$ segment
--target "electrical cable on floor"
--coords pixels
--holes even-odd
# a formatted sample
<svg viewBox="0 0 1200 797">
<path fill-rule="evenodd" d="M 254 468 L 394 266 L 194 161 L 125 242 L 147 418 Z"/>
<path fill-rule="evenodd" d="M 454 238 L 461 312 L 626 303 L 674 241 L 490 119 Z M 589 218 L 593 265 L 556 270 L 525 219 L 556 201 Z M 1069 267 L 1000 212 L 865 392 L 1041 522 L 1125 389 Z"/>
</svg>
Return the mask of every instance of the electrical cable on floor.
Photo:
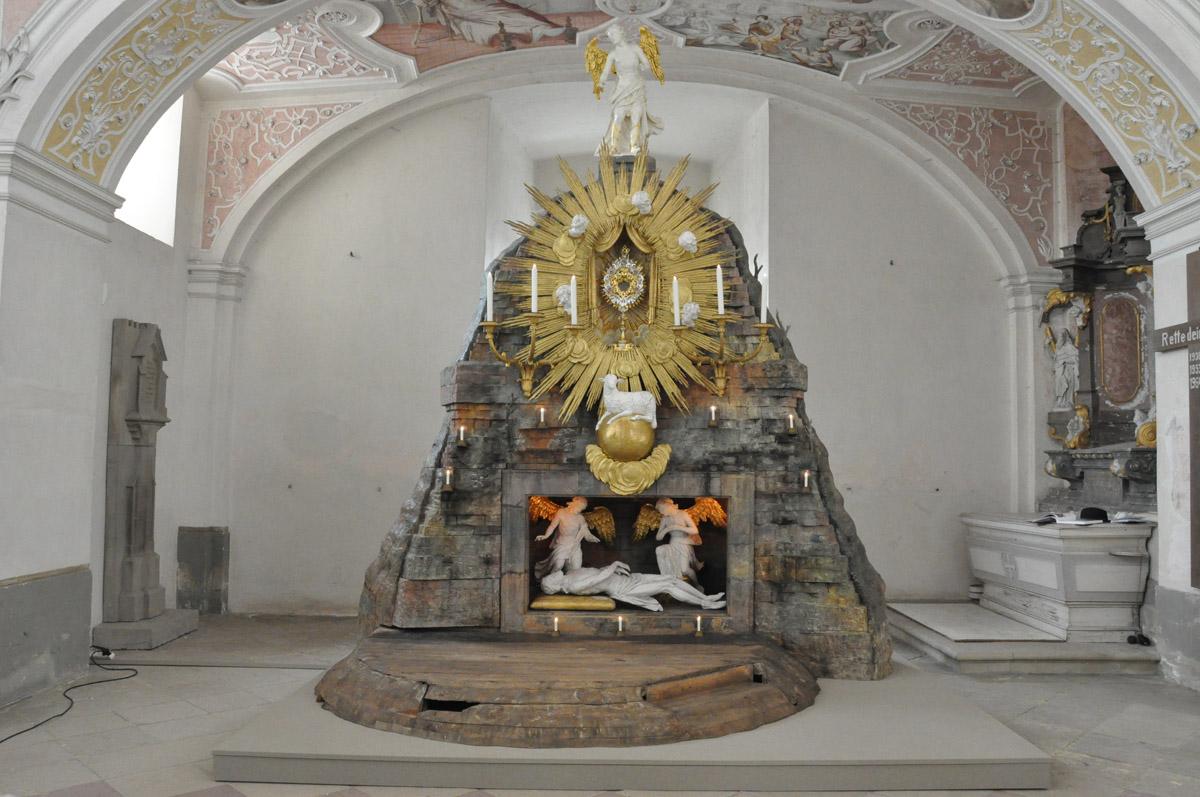
<svg viewBox="0 0 1200 797">
<path fill-rule="evenodd" d="M 106 683 L 111 683 L 130 679 L 138 675 L 138 670 L 131 667 L 108 667 L 95 661 L 97 655 L 112 657 L 112 652 L 106 649 L 93 646 L 92 650 L 89 655 L 89 664 L 107 672 L 124 672 L 129 674 L 119 677 L 92 681 L 74 685 L 62 691 L 62 696 L 68 700 L 68 706 L 58 713 L 44 719 L 34 725 L 6 736 L 0 739 L 0 744 L 28 732 L 38 728 L 54 719 L 64 716 L 74 707 L 75 702 L 69 693 L 80 688 Z"/>
</svg>

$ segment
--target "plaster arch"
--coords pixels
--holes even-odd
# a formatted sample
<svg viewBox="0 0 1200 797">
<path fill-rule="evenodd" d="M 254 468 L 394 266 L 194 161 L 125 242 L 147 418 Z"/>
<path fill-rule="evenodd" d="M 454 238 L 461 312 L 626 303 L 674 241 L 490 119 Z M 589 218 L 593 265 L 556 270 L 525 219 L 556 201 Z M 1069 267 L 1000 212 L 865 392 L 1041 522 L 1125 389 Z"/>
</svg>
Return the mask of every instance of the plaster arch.
<svg viewBox="0 0 1200 797">
<path fill-rule="evenodd" d="M 34 77 L 20 88 L 33 102 L 6 102 L 0 108 L 0 136 L 56 165 L 61 176 L 69 173 L 111 193 L 129 157 L 162 111 L 233 47 L 292 15 L 319 4 L 319 0 L 283 0 L 268 6 L 242 6 L 235 0 L 120 0 L 115 5 L 59 0 L 38 12 L 27 28 L 34 50 L 29 67 Z M 1133 24 L 1112 0 L 1037 0 L 1033 12 L 1019 20 L 994 20 L 966 10 L 954 0 L 913 0 L 914 5 L 933 11 L 979 35 L 1018 58 L 1079 109 L 1130 176 L 1148 209 L 1186 195 L 1198 186 L 1192 181 L 1200 171 L 1200 137 L 1194 136 L 1197 104 L 1195 78 L 1182 79 L 1178 59 L 1164 65 L 1157 53 L 1170 52 L 1175 33 L 1159 33 L 1170 25 L 1170 15 L 1159 14 L 1124 38 L 1115 28 Z M 139 63 L 154 65 L 155 77 L 135 98 L 79 127 L 79 97 L 90 91 L 105 90 L 97 71 L 112 65 L 114 53 L 162 23 L 164 16 L 186 12 L 219 24 Z M 1064 15 L 1088 23 L 1077 30 L 1097 30 L 1112 38 L 1119 56 L 1087 54 L 1091 62 L 1077 64 L 1054 54 L 1046 42 L 1055 39 Z M 1113 114 L 1110 101 L 1114 84 L 1111 64 L 1134 67 L 1142 77 L 1134 113 Z M 1172 116 L 1164 126 L 1155 109 L 1167 106 Z M 1174 9 L 1174 0 L 1156 0 L 1164 8 Z M 97 147 L 109 154 L 93 158 Z"/>
<path fill-rule="evenodd" d="M 788 103 L 835 124 L 848 125 L 914 164 L 942 194 L 963 207 L 994 254 L 992 265 L 997 280 L 1022 281 L 1045 272 L 1030 244 L 1007 210 L 963 163 L 916 128 L 843 84 L 806 71 L 797 81 L 790 66 L 766 59 L 756 59 L 747 65 L 739 55 L 686 48 L 674 53 L 673 80 L 754 91 L 776 102 Z M 365 137 L 416 114 L 498 90 L 522 86 L 579 81 L 575 51 L 563 48 L 549 52 L 520 51 L 480 63 L 468 61 L 446 66 L 397 91 L 366 98 L 359 105 L 316 130 L 286 154 L 266 176 L 252 187 L 228 216 L 209 250 L 193 249 L 193 262 L 239 269 L 256 232 L 277 205 L 310 175 Z"/>
</svg>

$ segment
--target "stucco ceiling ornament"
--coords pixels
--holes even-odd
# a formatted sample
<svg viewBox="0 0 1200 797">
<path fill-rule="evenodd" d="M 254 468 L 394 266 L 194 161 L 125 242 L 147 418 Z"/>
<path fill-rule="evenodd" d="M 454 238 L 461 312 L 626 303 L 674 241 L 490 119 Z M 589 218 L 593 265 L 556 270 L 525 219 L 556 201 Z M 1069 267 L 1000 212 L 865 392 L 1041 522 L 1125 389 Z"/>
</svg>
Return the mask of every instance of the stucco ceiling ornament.
<svg viewBox="0 0 1200 797">
<path fill-rule="evenodd" d="M 1036 78 L 1030 70 L 1006 52 L 984 41 L 966 29 L 958 28 L 949 33 L 934 47 L 919 57 L 884 76 L 890 78 L 940 83 L 950 85 L 1015 90 Z"/>
<path fill-rule="evenodd" d="M 1045 21 L 1029 29 L 1013 31 L 1013 35 L 1031 45 L 1044 62 L 1078 87 L 1079 91 L 1088 97 L 1095 112 L 1107 119 L 1112 133 L 1122 139 L 1158 200 L 1165 201 L 1190 190 L 1200 183 L 1200 141 L 1194 116 L 1158 73 L 1132 46 L 1108 25 L 1071 0 L 1054 0 Z"/>
<path fill-rule="evenodd" d="M 355 102 L 306 104 L 269 108 L 246 108 L 221 111 L 210 124 L 206 163 L 201 249 L 211 248 L 225 220 L 237 204 L 276 163 L 317 129 L 361 103 Z"/>
<path fill-rule="evenodd" d="M 354 78 L 389 78 L 389 71 L 361 59 L 337 41 L 321 27 L 324 22 L 338 22 L 332 15 L 346 12 L 334 9 L 320 13 L 311 11 L 298 18 L 281 24 L 273 30 L 233 51 L 216 66 L 215 70 L 243 88 L 248 86 Z"/>
<path fill-rule="evenodd" d="M 31 59 L 31 55 L 27 30 L 22 27 L 8 44 L 0 52 L 0 103 L 19 98 L 15 90 L 19 80 L 32 78 L 32 74 L 25 69 Z"/>
<path fill-rule="evenodd" d="M 1053 209 L 1053 156 L 1049 130 L 1037 112 L 969 106 L 914 102 L 877 98 L 877 102 L 908 120 L 950 151 L 973 173 L 982 180 L 989 191 L 1003 204 L 1027 238 L 1032 249 L 1044 263 L 1055 255 L 1049 236 Z"/>
<path fill-rule="evenodd" d="M 42 153 L 94 182 L 99 182 L 125 134 L 172 84 L 175 77 L 194 61 L 203 58 L 210 47 L 251 20 L 231 14 L 218 0 L 163 0 L 134 27 L 111 46 L 68 97 L 42 144 Z"/>
</svg>

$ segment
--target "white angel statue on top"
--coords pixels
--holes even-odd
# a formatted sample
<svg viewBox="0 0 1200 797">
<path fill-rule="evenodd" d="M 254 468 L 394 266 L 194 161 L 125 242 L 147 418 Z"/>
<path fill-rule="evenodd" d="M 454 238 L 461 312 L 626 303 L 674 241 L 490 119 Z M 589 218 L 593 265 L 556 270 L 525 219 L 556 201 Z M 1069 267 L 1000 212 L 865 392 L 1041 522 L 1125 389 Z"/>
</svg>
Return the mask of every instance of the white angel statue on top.
<svg viewBox="0 0 1200 797">
<path fill-rule="evenodd" d="M 619 23 L 608 28 L 607 36 L 614 47 L 607 53 L 600 47 L 598 38 L 593 38 L 585 50 L 585 64 L 593 79 L 594 94 L 599 99 L 609 78 L 616 77 L 616 87 L 609 93 L 612 112 L 608 130 L 602 143 L 613 155 L 637 155 L 645 148 L 649 137 L 662 130 L 662 123 L 647 111 L 645 73 L 650 72 L 661 84 L 664 80 L 657 40 L 647 27 L 641 26 L 637 45 L 630 41 Z"/>
</svg>

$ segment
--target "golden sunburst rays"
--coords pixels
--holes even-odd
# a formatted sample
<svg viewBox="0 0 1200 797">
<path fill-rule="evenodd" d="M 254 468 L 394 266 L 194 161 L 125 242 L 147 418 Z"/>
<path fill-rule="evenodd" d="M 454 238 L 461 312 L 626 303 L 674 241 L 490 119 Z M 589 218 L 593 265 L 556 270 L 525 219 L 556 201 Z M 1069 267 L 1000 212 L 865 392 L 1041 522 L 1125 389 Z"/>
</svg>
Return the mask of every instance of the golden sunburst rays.
<svg viewBox="0 0 1200 797">
<path fill-rule="evenodd" d="M 503 327 L 528 329 L 536 358 L 548 364 L 531 397 L 535 399 L 556 390 L 565 395 L 559 417 L 566 420 L 582 406 L 595 407 L 602 395 L 601 377 L 611 372 L 625 379 L 627 390 L 649 390 L 661 404 L 665 400 L 687 412 L 686 387 L 693 382 L 715 389 L 692 359 L 697 353 L 716 351 L 716 265 L 732 265 L 735 254 L 722 244 L 723 220 L 702 208 L 716 186 L 710 186 L 692 196 L 680 187 L 689 162 L 685 156 L 664 177 L 651 170 L 644 152 L 631 162 L 618 162 L 606 151 L 601 152 L 598 171 L 584 180 L 562 159 L 558 162 L 567 190 L 553 197 L 531 186 L 527 188 L 539 210 L 530 222 L 508 222 L 525 240 L 519 251 L 502 263 L 509 273 L 500 278 L 495 291 L 510 295 L 519 314 L 501 322 Z M 606 304 L 599 291 L 599 278 L 624 239 L 646 273 L 646 294 L 626 315 L 629 346 L 617 346 L 620 314 Z M 678 332 L 673 329 L 672 279 L 681 283 L 681 294 L 699 306 L 700 314 L 694 325 Z M 570 328 L 569 310 L 560 299 L 560 289 L 575 277 L 579 328 Z M 530 314 L 530 272 L 538 266 L 538 313 Z M 690 232 L 696 241 L 685 246 L 684 234 Z"/>
</svg>

